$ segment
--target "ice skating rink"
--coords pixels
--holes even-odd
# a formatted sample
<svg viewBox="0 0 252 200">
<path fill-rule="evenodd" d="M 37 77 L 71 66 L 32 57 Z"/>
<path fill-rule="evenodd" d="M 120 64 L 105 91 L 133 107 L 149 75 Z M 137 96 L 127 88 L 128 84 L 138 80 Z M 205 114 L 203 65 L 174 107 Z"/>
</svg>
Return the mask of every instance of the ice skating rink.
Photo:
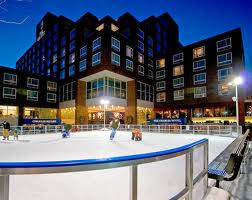
<svg viewBox="0 0 252 200">
<path fill-rule="evenodd" d="M 25 135 L 21 135 L 18 141 L 0 141 L 0 162 L 23 162 L 46 161 L 77 160 L 131 155 L 153 152 L 170 149 L 185 145 L 199 140 L 205 138 L 209 138 L 209 163 L 235 139 L 232 138 L 202 135 L 186 135 L 158 133 L 143 133 L 143 142 L 131 141 L 131 132 L 117 132 L 114 142 L 109 140 L 110 131 L 92 131 L 94 132 L 76 133 L 72 133 L 70 138 L 62 139 L 61 134 Z M 30 175 L 20 175 L 10 176 L 10 200 L 96 200 L 129 200 L 129 167 L 118 168 L 83 172 L 52 174 Z M 140 165 L 138 173 L 138 199 L 143 200 L 166 200 L 180 191 L 183 187 L 185 172 L 185 156 L 180 157 L 158 162 Z"/>
</svg>

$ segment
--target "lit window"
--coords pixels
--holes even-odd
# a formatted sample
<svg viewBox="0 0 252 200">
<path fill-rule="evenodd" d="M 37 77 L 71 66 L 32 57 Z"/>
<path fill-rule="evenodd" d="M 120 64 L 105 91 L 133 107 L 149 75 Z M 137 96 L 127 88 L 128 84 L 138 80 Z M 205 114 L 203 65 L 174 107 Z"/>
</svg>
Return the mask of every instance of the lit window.
<svg viewBox="0 0 252 200">
<path fill-rule="evenodd" d="M 153 50 L 150 48 L 148 48 L 148 56 L 152 58 L 153 56 Z"/>
<path fill-rule="evenodd" d="M 112 64 L 119 66 L 120 66 L 120 55 L 116 54 L 117 53 L 112 52 L 111 56 Z"/>
<path fill-rule="evenodd" d="M 148 70 L 148 78 L 153 80 L 153 71 L 152 70 Z"/>
<path fill-rule="evenodd" d="M 95 29 L 98 31 L 102 31 L 100 30 L 104 29 L 104 23 L 100 25 Z"/>
<path fill-rule="evenodd" d="M 64 68 L 65 66 L 65 59 L 62 59 L 60 62 L 60 68 Z"/>
<path fill-rule="evenodd" d="M 38 91 L 28 90 L 27 91 L 27 100 L 32 101 L 38 101 Z"/>
<path fill-rule="evenodd" d="M 131 47 L 127 46 L 126 47 L 126 56 L 132 58 L 133 58 L 133 49 Z"/>
<path fill-rule="evenodd" d="M 157 69 L 162 68 L 166 67 L 165 66 L 165 59 L 163 58 L 164 59 L 157 60 L 156 63 L 156 67 Z"/>
<path fill-rule="evenodd" d="M 111 43 L 111 47 L 117 51 L 121 52 L 120 51 L 120 41 L 112 37 Z"/>
<path fill-rule="evenodd" d="M 202 86 L 204 87 L 195 87 L 194 90 L 194 98 L 202 98 L 206 97 L 206 86 Z"/>
<path fill-rule="evenodd" d="M 95 54 L 92 56 L 92 66 L 94 66 L 100 64 L 101 60 L 101 53 L 99 52 Z"/>
<path fill-rule="evenodd" d="M 69 51 L 72 52 L 75 48 L 75 41 L 72 41 L 70 44 Z"/>
<path fill-rule="evenodd" d="M 73 65 L 69 67 L 69 76 L 71 76 L 75 74 L 75 66 Z"/>
<path fill-rule="evenodd" d="M 116 32 L 119 28 L 115 25 L 112 23 L 111 26 L 111 30 L 114 32 Z"/>
<path fill-rule="evenodd" d="M 217 57 L 217 65 L 220 66 L 231 64 L 232 64 L 232 53 L 230 52 L 225 54 L 219 55 Z"/>
<path fill-rule="evenodd" d="M 176 88 L 184 87 L 184 77 L 179 77 L 181 78 L 177 78 L 173 79 L 173 87 Z"/>
<path fill-rule="evenodd" d="M 207 83 L 206 82 L 206 73 L 199 73 L 201 74 L 196 74 L 193 76 L 194 80 L 194 85 L 203 84 Z"/>
<path fill-rule="evenodd" d="M 226 68 L 218 70 L 218 81 L 223 81 L 227 79 L 228 79 L 228 78 L 232 73 L 232 68 L 230 67 L 231 68 Z"/>
<path fill-rule="evenodd" d="M 80 58 L 82 58 L 86 56 L 87 54 L 87 46 L 85 46 L 81 48 L 80 51 Z"/>
<path fill-rule="evenodd" d="M 69 64 L 71 64 L 75 62 L 75 53 L 73 53 L 69 55 Z"/>
<path fill-rule="evenodd" d="M 65 70 L 62 70 L 60 73 L 60 80 L 64 80 L 65 78 Z"/>
<path fill-rule="evenodd" d="M 231 44 L 231 38 L 229 38 L 221 40 L 216 43 L 217 48 L 217 52 L 223 51 L 231 48 L 232 47 Z"/>
<path fill-rule="evenodd" d="M 144 76 L 144 67 L 142 65 L 138 65 L 138 74 L 142 76 Z"/>
<path fill-rule="evenodd" d="M 56 103 L 56 94 L 52 93 L 47 93 L 47 102 L 54 103 Z"/>
<path fill-rule="evenodd" d="M 142 39 L 144 39 L 144 32 L 140 29 L 138 29 L 138 37 Z"/>
<path fill-rule="evenodd" d="M 6 73 L 4 73 L 4 78 L 3 83 L 6 84 L 13 85 L 17 85 L 17 75 Z"/>
<path fill-rule="evenodd" d="M 144 51 L 144 43 L 140 41 L 138 41 L 138 50 L 143 53 Z"/>
<path fill-rule="evenodd" d="M 39 79 L 32 78 L 28 77 L 27 80 L 27 87 L 29 88 L 33 88 L 37 89 L 39 86 Z"/>
<path fill-rule="evenodd" d="M 197 48 L 195 48 L 193 50 L 193 58 L 196 59 L 194 58 L 199 58 L 205 56 L 205 46 Z"/>
<path fill-rule="evenodd" d="M 57 54 L 54 54 L 53 57 L 53 63 L 57 62 Z"/>
<path fill-rule="evenodd" d="M 218 84 L 218 95 L 229 95 L 233 92 L 232 91 L 229 85 L 227 84 Z"/>
<path fill-rule="evenodd" d="M 149 58 L 148 59 L 148 67 L 153 68 L 153 60 Z"/>
<path fill-rule="evenodd" d="M 133 71 L 133 62 L 131 60 L 127 59 L 126 60 L 126 69 L 130 71 Z"/>
<path fill-rule="evenodd" d="M 3 87 L 3 98 L 16 99 L 16 88 Z"/>
<path fill-rule="evenodd" d="M 165 102 L 166 100 L 166 92 L 160 92 L 162 93 L 157 93 L 156 96 L 156 101 L 159 102 Z"/>
<path fill-rule="evenodd" d="M 173 64 L 177 64 L 178 63 L 183 62 L 184 57 L 183 59 L 183 53 L 179 53 L 174 55 L 173 56 Z"/>
<path fill-rule="evenodd" d="M 161 71 L 157 71 L 156 74 L 156 80 L 159 80 L 165 78 L 165 70 L 159 70 Z"/>
<path fill-rule="evenodd" d="M 80 71 L 86 70 L 86 63 L 87 65 L 86 60 L 85 58 L 84 60 L 80 61 L 79 70 Z"/>
<path fill-rule="evenodd" d="M 57 82 L 55 82 L 47 81 L 47 90 L 50 91 L 57 91 Z"/>
<path fill-rule="evenodd" d="M 153 96 L 154 91 L 154 87 L 152 86 L 138 81 L 137 84 L 137 99 L 140 99 L 141 100 L 153 102 L 154 101 Z"/>
<path fill-rule="evenodd" d="M 144 55 L 140 53 L 138 53 L 138 62 L 142 64 L 144 64 Z"/>
<path fill-rule="evenodd" d="M 175 90 L 173 94 L 174 96 L 174 101 L 179 100 L 184 100 L 184 89 L 182 90 Z"/>
<path fill-rule="evenodd" d="M 156 90 L 159 91 L 167 89 L 166 88 L 165 81 L 160 81 L 162 82 L 157 82 L 156 85 Z"/>
<path fill-rule="evenodd" d="M 202 60 L 194 61 L 193 64 L 193 70 L 194 72 L 204 70 L 206 69 L 206 60 L 204 59 Z"/>
<path fill-rule="evenodd" d="M 184 65 L 178 65 L 180 66 L 175 66 L 173 69 L 173 76 L 179 76 L 184 74 Z"/>
<path fill-rule="evenodd" d="M 92 44 L 92 48 L 94 52 L 95 51 L 98 50 L 101 46 L 101 37 L 100 37 L 96 39 L 95 39 Z"/>
</svg>

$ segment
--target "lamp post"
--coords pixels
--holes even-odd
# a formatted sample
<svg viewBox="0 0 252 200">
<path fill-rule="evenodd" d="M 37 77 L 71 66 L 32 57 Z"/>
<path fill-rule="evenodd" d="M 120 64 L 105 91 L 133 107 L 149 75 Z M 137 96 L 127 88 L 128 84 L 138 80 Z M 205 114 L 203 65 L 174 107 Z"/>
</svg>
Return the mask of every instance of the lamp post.
<svg viewBox="0 0 252 200">
<path fill-rule="evenodd" d="M 104 126 L 103 130 L 105 130 L 105 122 L 106 124 L 105 117 L 106 117 L 105 114 L 105 106 L 109 104 L 109 101 L 105 99 L 103 99 L 99 102 L 104 106 Z"/>
<path fill-rule="evenodd" d="M 231 82 L 227 84 L 230 85 L 235 86 L 235 99 L 232 100 L 236 102 L 236 116 L 237 126 L 239 126 L 239 111 L 238 100 L 239 102 L 238 95 L 238 85 L 242 84 L 243 80 L 241 77 L 237 77 Z"/>
</svg>

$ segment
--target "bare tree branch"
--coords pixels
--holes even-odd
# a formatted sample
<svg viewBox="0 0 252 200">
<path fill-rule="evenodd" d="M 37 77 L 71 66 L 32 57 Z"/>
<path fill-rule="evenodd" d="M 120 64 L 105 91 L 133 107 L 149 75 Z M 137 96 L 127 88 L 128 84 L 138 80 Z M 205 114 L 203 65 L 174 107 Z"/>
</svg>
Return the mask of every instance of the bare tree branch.
<svg viewBox="0 0 252 200">
<path fill-rule="evenodd" d="M 9 11 L 5 8 L 1 6 L 3 4 L 7 1 L 6 0 L 2 0 L 0 3 L 0 10 L 1 9 L 7 12 Z"/>
<path fill-rule="evenodd" d="M 24 23 L 29 17 L 28 15 L 27 17 L 23 19 L 23 20 L 19 22 L 13 21 L 9 21 L 2 19 L 0 19 L 0 21 L 1 23 L 12 24 L 20 25 Z"/>
</svg>

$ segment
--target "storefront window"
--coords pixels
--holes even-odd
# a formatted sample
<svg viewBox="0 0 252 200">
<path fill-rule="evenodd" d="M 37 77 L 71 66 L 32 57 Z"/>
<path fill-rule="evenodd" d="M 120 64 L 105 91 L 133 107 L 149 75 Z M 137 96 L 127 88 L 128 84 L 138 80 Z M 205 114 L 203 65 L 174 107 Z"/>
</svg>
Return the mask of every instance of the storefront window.
<svg viewBox="0 0 252 200">
<path fill-rule="evenodd" d="M 0 121 L 4 121 L 4 120 L 8 121 L 11 125 L 17 125 L 18 121 L 18 108 L 14 106 L 0 106 Z"/>
<path fill-rule="evenodd" d="M 165 111 L 164 114 L 164 118 L 171 118 L 171 111 L 169 110 L 167 111 Z"/>
<path fill-rule="evenodd" d="M 51 119 L 55 119 L 56 117 L 57 111 L 56 109 L 46 108 L 31 108 L 27 107 L 25 108 L 24 109 L 24 118 L 30 118 Z"/>
</svg>

